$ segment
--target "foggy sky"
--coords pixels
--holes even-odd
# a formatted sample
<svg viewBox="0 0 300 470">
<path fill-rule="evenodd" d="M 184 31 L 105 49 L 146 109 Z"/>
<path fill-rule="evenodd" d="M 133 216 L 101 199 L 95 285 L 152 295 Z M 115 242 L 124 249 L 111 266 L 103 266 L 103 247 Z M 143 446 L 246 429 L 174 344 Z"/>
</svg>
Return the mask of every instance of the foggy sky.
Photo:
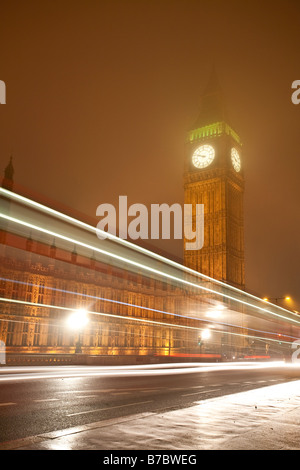
<svg viewBox="0 0 300 470">
<path fill-rule="evenodd" d="M 300 107 L 291 103 L 291 83 L 300 77 L 299 57 L 300 5 L 298 1 L 238 1 L 152 0 L 12 1 L 1 4 L 0 42 L 1 46 L 0 79 L 5 81 L 7 89 L 7 104 L 0 107 L 0 167 L 1 175 L 12 153 L 15 171 L 15 182 L 94 218 L 99 203 L 117 204 L 119 195 L 128 195 L 128 203 L 183 203 L 183 159 L 186 134 L 198 116 L 201 93 L 207 84 L 211 70 L 215 66 L 226 98 L 231 124 L 243 141 L 243 162 L 246 181 L 245 204 L 245 253 L 246 289 L 261 296 L 279 297 L 288 294 L 296 300 L 294 307 L 300 310 L 299 273 L 300 250 L 299 245 L 300 217 L 299 211 L 300 135 L 299 131 Z M 181 256 L 182 242 L 164 242 L 160 243 L 163 250 Z"/>
</svg>

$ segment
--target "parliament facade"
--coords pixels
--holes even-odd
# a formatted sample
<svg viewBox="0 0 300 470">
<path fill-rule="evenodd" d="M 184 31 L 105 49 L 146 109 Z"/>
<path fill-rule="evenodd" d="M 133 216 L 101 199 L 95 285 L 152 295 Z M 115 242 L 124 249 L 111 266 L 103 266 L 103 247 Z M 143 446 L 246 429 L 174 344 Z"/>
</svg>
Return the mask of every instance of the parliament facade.
<svg viewBox="0 0 300 470">
<path fill-rule="evenodd" d="M 205 318 L 197 312 L 209 307 L 211 300 L 208 294 L 200 294 L 176 284 L 136 270 L 123 269 L 95 258 L 92 254 L 85 255 L 57 246 L 55 240 L 48 244 L 11 232 L 2 226 L 0 242 L 0 263 L 1 267 L 0 286 L 1 308 L 0 339 L 5 343 L 7 354 L 70 354 L 78 352 L 93 356 L 180 356 L 211 357 L 220 358 L 222 354 L 230 349 L 232 354 L 236 354 L 237 344 L 231 344 L 224 331 L 213 341 L 209 343 L 202 339 L 199 332 L 207 326 Z M 185 204 L 204 204 L 204 247 L 199 251 L 184 250 L 184 265 L 207 276 L 227 283 L 240 289 L 244 289 L 243 192 L 244 188 L 243 165 L 241 158 L 242 148 L 240 138 L 228 124 L 221 90 L 214 74 L 202 98 L 201 115 L 187 136 L 186 142 L 184 180 Z M 89 322 L 81 332 L 72 331 L 66 324 L 71 311 L 83 308 L 91 312 Z M 13 169 L 11 161 L 6 169 L 2 186 L 13 191 Z"/>
</svg>

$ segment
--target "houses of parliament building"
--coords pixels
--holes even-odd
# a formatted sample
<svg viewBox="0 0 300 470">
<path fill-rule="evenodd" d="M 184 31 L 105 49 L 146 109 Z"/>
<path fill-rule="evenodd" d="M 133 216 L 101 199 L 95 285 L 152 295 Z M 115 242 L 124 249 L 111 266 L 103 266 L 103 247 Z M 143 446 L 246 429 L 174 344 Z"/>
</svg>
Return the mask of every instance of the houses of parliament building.
<svg viewBox="0 0 300 470">
<path fill-rule="evenodd" d="M 223 348 L 233 347 L 224 327 L 212 341 L 205 341 L 200 334 L 210 323 L 204 314 L 212 304 L 212 298 L 209 293 L 213 278 L 241 290 L 245 288 L 244 273 L 244 232 L 243 209 L 244 180 L 241 139 L 229 124 L 224 103 L 223 95 L 216 76 L 212 74 L 210 81 L 202 96 L 200 115 L 186 136 L 184 159 L 184 204 L 204 204 L 204 246 L 199 250 L 184 250 L 183 264 L 188 270 L 186 275 L 196 279 L 191 270 L 201 274 L 200 280 L 205 288 L 199 292 L 190 284 L 183 286 L 178 282 L 136 269 L 123 268 L 92 252 L 81 252 L 73 247 L 60 246 L 54 238 L 47 242 L 16 231 L 10 231 L 2 220 L 0 236 L 0 313 L 0 340 L 5 344 L 7 354 L 40 355 L 74 355 L 77 351 L 89 356 L 171 356 L 220 357 Z M 68 316 L 76 309 L 86 309 L 89 313 L 89 322 L 79 332 L 67 326 Z M 13 164 L 11 160 L 5 170 L 2 187 L 13 192 Z M 9 209 L 9 203 L 1 193 L 0 204 Z"/>
</svg>

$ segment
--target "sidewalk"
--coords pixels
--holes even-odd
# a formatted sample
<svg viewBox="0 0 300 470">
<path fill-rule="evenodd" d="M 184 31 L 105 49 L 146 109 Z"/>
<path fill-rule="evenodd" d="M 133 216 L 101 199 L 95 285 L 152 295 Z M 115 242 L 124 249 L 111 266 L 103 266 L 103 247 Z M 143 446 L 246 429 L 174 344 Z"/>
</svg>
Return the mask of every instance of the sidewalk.
<svg viewBox="0 0 300 470">
<path fill-rule="evenodd" d="M 175 450 L 288 450 L 300 450 L 300 380 L 292 382 L 269 386 L 254 390 L 197 402 L 191 407 L 178 410 L 127 416 L 122 418 L 98 422 L 88 425 L 36 436 L 28 439 L 7 443 L 5 448 L 25 450 Z"/>
</svg>

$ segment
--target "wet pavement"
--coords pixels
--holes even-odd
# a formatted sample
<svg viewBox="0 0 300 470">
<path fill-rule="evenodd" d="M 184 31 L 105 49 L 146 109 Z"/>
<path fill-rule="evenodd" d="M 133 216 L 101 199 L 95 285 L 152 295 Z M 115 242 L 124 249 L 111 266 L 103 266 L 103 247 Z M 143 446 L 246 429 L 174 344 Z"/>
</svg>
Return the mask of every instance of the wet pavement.
<svg viewBox="0 0 300 470">
<path fill-rule="evenodd" d="M 136 414 L 98 422 L 9 442 L 0 445 L 0 449 L 39 450 L 158 450 L 231 450 L 298 450 L 300 446 L 300 379 L 291 382 L 273 385 L 220 397 L 197 401 L 191 406 L 182 409 Z"/>
</svg>

